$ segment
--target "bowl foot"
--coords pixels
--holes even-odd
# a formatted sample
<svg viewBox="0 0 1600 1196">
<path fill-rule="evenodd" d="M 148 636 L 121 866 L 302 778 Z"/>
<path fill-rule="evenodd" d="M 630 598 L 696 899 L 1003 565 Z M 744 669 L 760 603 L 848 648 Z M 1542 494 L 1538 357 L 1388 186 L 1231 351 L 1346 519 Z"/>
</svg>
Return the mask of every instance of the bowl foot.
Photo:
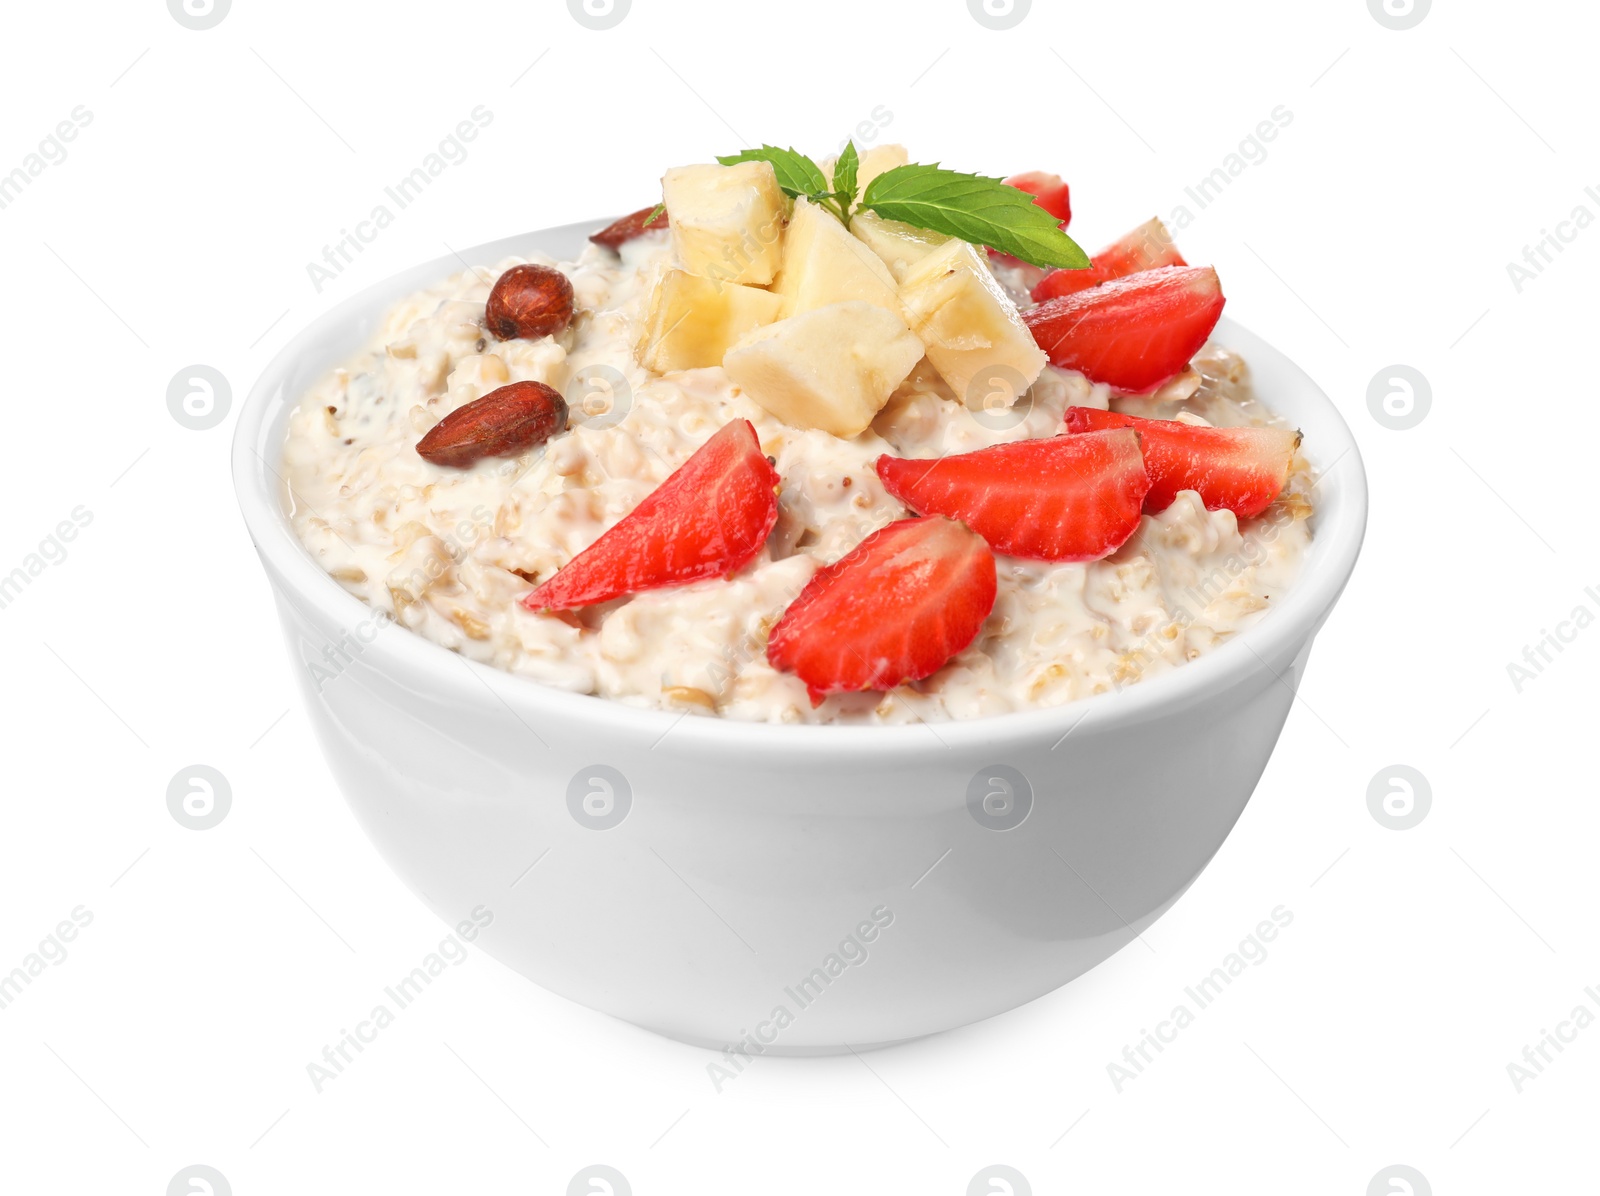
<svg viewBox="0 0 1600 1196">
<path fill-rule="evenodd" d="M 875 1051 L 917 1041 L 930 1035 L 913 1035 L 904 1038 L 865 1043 L 802 1045 L 786 1045 L 778 1042 L 765 1046 L 758 1057 L 822 1057 Z M 709 1051 L 721 1056 L 733 1044 L 641 1025 L 640 1028 L 672 1040 Z"/>
</svg>

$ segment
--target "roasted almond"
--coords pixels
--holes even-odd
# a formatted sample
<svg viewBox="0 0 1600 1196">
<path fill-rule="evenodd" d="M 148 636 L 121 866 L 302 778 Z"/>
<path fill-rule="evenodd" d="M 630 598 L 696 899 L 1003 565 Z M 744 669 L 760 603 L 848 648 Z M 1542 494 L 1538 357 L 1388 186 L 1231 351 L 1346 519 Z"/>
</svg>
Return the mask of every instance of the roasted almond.
<svg viewBox="0 0 1600 1196">
<path fill-rule="evenodd" d="M 508 384 L 450 413 L 423 436 L 416 446 L 418 454 L 435 465 L 464 468 L 484 457 L 513 457 L 537 446 L 567 426 L 568 406 L 561 394 L 543 382 L 527 381 Z"/>
<path fill-rule="evenodd" d="M 497 280 L 487 301 L 485 325 L 489 332 L 502 341 L 520 338 L 532 339 L 560 333 L 570 323 L 574 308 L 574 291 L 570 281 L 560 270 L 537 264 L 513 266 Z"/>
<path fill-rule="evenodd" d="M 591 236 L 590 241 L 616 251 L 624 243 L 641 235 L 647 231 L 668 227 L 668 216 L 664 210 L 653 221 L 649 218 L 659 205 L 652 205 L 622 218 Z"/>
</svg>

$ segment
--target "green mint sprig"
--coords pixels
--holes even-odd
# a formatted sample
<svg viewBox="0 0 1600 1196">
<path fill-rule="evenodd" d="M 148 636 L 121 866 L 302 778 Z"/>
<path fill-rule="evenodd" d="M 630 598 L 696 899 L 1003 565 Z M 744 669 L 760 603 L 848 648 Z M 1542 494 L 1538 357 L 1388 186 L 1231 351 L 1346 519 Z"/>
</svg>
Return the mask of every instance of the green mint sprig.
<svg viewBox="0 0 1600 1196">
<path fill-rule="evenodd" d="M 1056 218 L 1034 202 L 1033 196 L 996 178 L 947 170 L 938 164 L 910 164 L 889 169 L 871 179 L 857 203 L 859 157 L 852 140 L 834 165 L 831 183 L 813 160 L 795 150 L 767 145 L 716 159 L 725 166 L 747 161 L 766 161 L 772 165 L 780 188 L 790 197 L 802 197 L 821 206 L 847 224 L 855 208 L 870 210 L 880 216 L 989 247 L 1037 266 L 1076 269 L 1090 267 L 1090 258 L 1075 241 L 1059 228 Z"/>
<path fill-rule="evenodd" d="M 836 194 L 842 197 L 841 219 L 848 223 L 851 210 L 856 201 L 858 188 L 857 184 L 859 159 L 857 151 L 851 139 L 839 156 L 833 168 L 833 186 Z"/>
<path fill-rule="evenodd" d="M 846 218 L 821 170 L 812 159 L 794 150 L 764 144 L 758 149 L 748 149 L 734 155 L 720 156 L 716 159 L 721 165 L 729 166 L 748 161 L 765 161 L 772 165 L 779 187 L 790 197 L 803 197 L 827 208 L 842 219 Z"/>
<path fill-rule="evenodd" d="M 871 180 L 860 204 L 881 216 L 990 247 L 1040 267 L 1088 268 L 1091 258 L 1058 226 L 1057 218 L 1035 203 L 1032 195 L 995 178 L 952 171 L 937 165 L 910 164 L 889 169 Z"/>
</svg>

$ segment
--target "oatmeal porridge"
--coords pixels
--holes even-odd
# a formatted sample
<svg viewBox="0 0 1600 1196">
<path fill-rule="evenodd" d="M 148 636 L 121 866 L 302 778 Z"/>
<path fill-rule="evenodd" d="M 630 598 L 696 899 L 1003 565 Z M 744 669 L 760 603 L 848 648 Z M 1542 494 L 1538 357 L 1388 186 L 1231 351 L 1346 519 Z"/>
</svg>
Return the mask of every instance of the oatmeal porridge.
<svg viewBox="0 0 1600 1196">
<path fill-rule="evenodd" d="M 295 531 L 321 567 L 359 600 L 447 649 L 545 685 L 644 707 L 769 722 L 897 722 L 962 719 L 1061 705 L 1181 667 L 1261 618 L 1295 578 L 1311 543 L 1312 473 L 1295 435 L 1253 394 L 1245 361 L 1207 338 L 1222 304 L 1214 273 L 1187 266 L 1165 240 L 1153 258 L 1128 237 L 1080 267 L 1050 271 L 863 208 L 846 217 L 778 188 L 766 161 L 669 171 L 664 214 L 641 212 L 567 262 L 519 258 L 456 274 L 395 304 L 365 351 L 318 382 L 294 410 L 283 458 Z M 1149 319 L 1178 305 L 1194 311 L 1163 360 L 1151 360 Z"/>
</svg>

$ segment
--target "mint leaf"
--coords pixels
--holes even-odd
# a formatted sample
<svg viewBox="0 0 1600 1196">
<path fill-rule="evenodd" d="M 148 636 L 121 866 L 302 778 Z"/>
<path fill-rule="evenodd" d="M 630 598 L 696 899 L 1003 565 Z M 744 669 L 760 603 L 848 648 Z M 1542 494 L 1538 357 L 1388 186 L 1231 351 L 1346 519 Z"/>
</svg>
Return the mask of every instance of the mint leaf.
<svg viewBox="0 0 1600 1196">
<path fill-rule="evenodd" d="M 1091 265 L 1089 256 L 1059 228 L 1056 218 L 1034 203 L 1032 196 L 995 178 L 952 171 L 933 165 L 911 164 L 890 169 L 872 179 L 860 204 L 881 216 L 990 247 L 1040 267 L 1085 268 Z"/>
<path fill-rule="evenodd" d="M 835 194 L 840 202 L 842 219 L 848 222 L 850 211 L 857 197 L 857 183 L 859 160 L 856 148 L 851 139 L 834 164 L 832 181 Z"/>
<path fill-rule="evenodd" d="M 758 149 L 747 149 L 737 154 L 717 157 L 718 163 L 727 166 L 749 161 L 767 161 L 773 166 L 780 187 L 790 197 L 819 195 L 828 192 L 828 184 L 819 168 L 812 159 L 791 148 L 787 149 L 764 144 Z"/>
</svg>

